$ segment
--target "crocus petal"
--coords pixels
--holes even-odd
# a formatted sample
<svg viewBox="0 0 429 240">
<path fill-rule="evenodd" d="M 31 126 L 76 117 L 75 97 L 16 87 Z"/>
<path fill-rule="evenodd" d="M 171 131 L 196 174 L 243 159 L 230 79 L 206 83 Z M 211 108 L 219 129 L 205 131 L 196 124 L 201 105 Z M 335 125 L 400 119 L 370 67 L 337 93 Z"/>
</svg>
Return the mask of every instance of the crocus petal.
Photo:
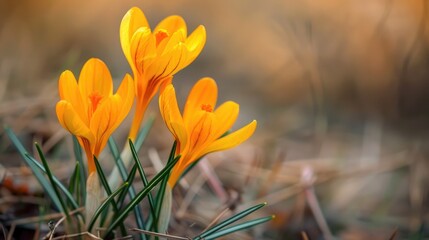
<svg viewBox="0 0 429 240">
<path fill-rule="evenodd" d="M 202 105 L 208 105 L 214 108 L 216 104 L 218 91 L 216 83 L 212 78 L 202 78 L 196 83 L 189 94 L 185 105 L 183 117 L 186 123 L 191 118 L 193 114 L 201 109 Z"/>
<path fill-rule="evenodd" d="M 159 105 L 161 114 L 164 121 L 166 125 L 175 138 L 181 145 L 183 148 L 187 144 L 188 138 L 181 114 L 177 103 L 175 90 L 172 84 L 170 84 L 165 87 L 159 98 Z"/>
<path fill-rule="evenodd" d="M 166 55 L 161 58 L 160 59 L 160 66 L 161 64 L 165 67 L 164 68 L 161 73 L 161 77 L 171 76 L 173 75 L 182 69 L 181 66 L 182 66 L 187 54 L 185 46 L 181 43 L 179 43 L 179 44 L 175 46 L 173 50 Z"/>
<path fill-rule="evenodd" d="M 59 85 L 58 87 L 60 98 L 69 102 L 73 105 L 82 102 L 82 101 L 76 79 L 71 71 L 67 70 L 60 75 L 59 81 Z"/>
<path fill-rule="evenodd" d="M 95 138 L 88 126 L 84 123 L 70 103 L 64 100 L 60 100 L 56 106 L 56 110 L 57 116 L 61 125 L 70 132 L 78 137 L 82 137 L 88 140 L 91 145 L 95 142 Z"/>
<path fill-rule="evenodd" d="M 177 15 L 173 15 L 164 19 L 158 24 L 154 30 L 154 33 L 157 33 L 159 31 L 166 31 L 169 33 L 173 33 L 177 31 L 182 31 L 185 37 L 187 34 L 187 28 L 186 23 L 182 17 Z"/>
<path fill-rule="evenodd" d="M 174 67 L 176 68 L 172 68 L 170 74 L 173 75 L 180 71 L 181 70 L 188 65 L 186 61 L 187 61 L 189 53 L 186 48 L 186 46 L 182 43 L 181 42 L 178 46 L 177 52 L 178 51 L 180 51 L 180 58 L 179 58 L 176 66 Z"/>
<path fill-rule="evenodd" d="M 158 45 L 157 50 L 157 54 L 160 56 L 162 56 L 169 53 L 170 51 L 174 50 L 177 46 L 178 45 L 184 43 L 186 36 L 181 31 L 177 31 L 177 32 L 172 33 L 172 35 L 167 39 L 163 41 Z"/>
<path fill-rule="evenodd" d="M 119 122 L 122 122 L 125 118 L 129 112 L 131 108 L 134 101 L 134 84 L 133 80 L 129 74 L 126 74 L 123 79 L 117 91 L 116 95 L 120 96 L 122 100 L 122 105 L 119 112 L 118 119 Z"/>
<path fill-rule="evenodd" d="M 149 81 L 161 79 L 165 77 L 170 76 L 180 70 L 181 62 L 186 59 L 186 50 L 183 43 L 179 43 L 176 45 L 166 53 L 161 56 L 158 56 L 146 69 L 146 75 Z"/>
<path fill-rule="evenodd" d="M 226 136 L 219 139 L 214 142 L 208 147 L 203 151 L 201 156 L 211 152 L 224 150 L 227 149 L 234 147 L 240 144 L 249 138 L 254 132 L 258 123 L 254 119 L 252 122 L 238 130 Z"/>
<path fill-rule="evenodd" d="M 204 26 L 200 25 L 194 30 L 190 36 L 186 39 L 185 44 L 189 52 L 186 62 L 187 63 L 185 67 L 194 61 L 196 58 L 201 52 L 206 42 L 206 31 Z"/>
<path fill-rule="evenodd" d="M 204 154 L 203 150 L 207 148 L 211 144 L 213 140 L 213 133 L 215 129 L 215 122 L 216 124 L 215 114 L 200 110 L 199 112 L 195 114 L 190 124 L 191 129 L 186 129 L 190 132 L 190 137 L 188 145 L 188 151 L 190 162 L 183 163 L 185 164 L 185 168 L 191 164 L 194 161 Z M 182 163 L 179 163 L 179 167 L 180 166 Z"/>
<path fill-rule="evenodd" d="M 216 121 L 219 123 L 213 135 L 216 139 L 218 138 L 231 128 L 235 122 L 238 116 L 239 112 L 239 105 L 236 103 L 232 101 L 227 101 L 217 108 L 214 112 L 216 116 Z"/>
<path fill-rule="evenodd" d="M 183 155 L 181 155 L 181 157 L 178 162 L 173 168 L 171 171 L 168 181 L 168 185 L 169 184 L 171 188 L 173 188 L 179 179 L 180 177 L 186 169 L 186 167 L 185 169 L 183 164 L 183 166 L 179 166 L 177 165 L 181 162 L 187 162 L 187 159 L 183 158 L 187 156 Z"/>
<path fill-rule="evenodd" d="M 167 83 L 171 83 L 172 76 L 167 76 L 159 79 L 149 81 L 148 85 L 147 86 L 145 95 L 143 101 L 143 103 L 144 101 L 147 105 L 155 95 L 160 87 L 161 86 L 165 85 Z"/>
<path fill-rule="evenodd" d="M 79 88 L 83 98 L 87 97 L 94 93 L 98 94 L 103 97 L 107 97 L 112 95 L 113 89 L 113 84 L 111 75 L 109 70 L 106 65 L 102 60 L 95 58 L 90 58 L 84 65 L 80 74 L 79 79 Z"/>
<path fill-rule="evenodd" d="M 120 29 L 120 40 L 122 49 L 126 57 L 130 64 L 132 64 L 132 61 L 130 53 L 130 43 L 134 33 L 136 32 L 136 30 L 142 27 L 146 27 L 150 29 L 148 22 L 144 14 L 139 8 L 135 7 L 133 7 L 125 14 L 121 22 Z"/>
<path fill-rule="evenodd" d="M 134 90 L 132 80 L 130 76 L 126 75 L 119 89 L 118 88 L 118 93 L 109 97 L 103 101 L 93 114 L 91 119 L 90 128 L 91 132 L 95 135 L 97 141 L 94 147 L 94 155 L 98 156 L 101 151 L 105 146 L 108 140 L 111 135 L 117 128 L 127 115 L 131 107 L 133 102 Z"/>
<path fill-rule="evenodd" d="M 97 109 L 94 113 L 92 117 L 90 126 L 91 132 L 96 136 L 97 142 L 94 148 L 94 155 L 97 157 L 106 144 L 108 139 L 113 132 L 120 123 L 118 120 L 119 113 L 121 108 L 121 98 L 117 95 L 113 95 L 104 101 Z"/>
<path fill-rule="evenodd" d="M 152 58 L 156 57 L 156 44 L 155 37 L 151 33 L 149 28 L 144 27 L 137 30 L 133 36 L 131 40 L 130 50 L 131 52 L 131 58 L 132 60 L 130 64 L 132 68 L 134 75 L 137 76 L 140 74 L 144 73 L 144 70 L 149 64 L 148 60 Z"/>
<path fill-rule="evenodd" d="M 213 126 L 215 122 L 214 119 L 214 114 L 203 111 L 199 111 L 192 120 L 192 124 L 191 129 L 186 129 L 190 135 L 189 141 L 185 146 L 179 141 L 181 148 L 178 153 L 183 156 L 178 162 L 172 171 L 172 175 L 176 175 L 180 176 L 184 170 L 200 157 L 203 153 L 203 150 L 213 141 L 209 139 L 213 138 L 212 137 Z"/>
<path fill-rule="evenodd" d="M 162 84 L 160 84 L 159 89 L 161 94 L 168 85 L 172 84 L 173 76 L 169 76 L 164 80 L 163 79 Z"/>
<path fill-rule="evenodd" d="M 190 132 L 191 135 L 188 143 L 179 154 L 183 156 L 182 157 L 175 166 L 172 170 L 171 176 L 169 181 L 172 187 L 180 176 L 186 169 L 203 155 L 204 151 L 211 142 L 210 138 L 212 138 L 213 124 L 215 123 L 214 118 L 214 114 L 202 111 L 200 111 L 199 116 L 195 118 L 195 123 L 192 130 Z"/>
<path fill-rule="evenodd" d="M 82 121 L 89 125 L 89 121 L 86 114 L 87 104 L 82 98 L 77 82 L 72 72 L 66 69 L 61 75 L 59 79 L 59 92 L 61 100 L 65 100 L 71 104 L 82 119 Z"/>
</svg>

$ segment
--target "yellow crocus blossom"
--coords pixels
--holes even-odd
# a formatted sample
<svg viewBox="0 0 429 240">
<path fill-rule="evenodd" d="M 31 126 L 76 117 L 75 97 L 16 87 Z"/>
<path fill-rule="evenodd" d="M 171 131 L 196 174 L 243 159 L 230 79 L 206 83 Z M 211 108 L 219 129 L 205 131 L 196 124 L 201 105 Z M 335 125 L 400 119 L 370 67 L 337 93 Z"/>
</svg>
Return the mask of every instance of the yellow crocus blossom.
<svg viewBox="0 0 429 240">
<path fill-rule="evenodd" d="M 170 131 L 174 136 L 177 142 L 176 155 L 181 155 L 180 159 L 172 171 L 169 180 L 169 184 L 172 189 L 182 174 L 191 164 L 204 155 L 211 152 L 223 150 L 231 148 L 240 144 L 249 138 L 254 132 L 258 123 L 254 120 L 240 129 L 225 136 L 222 136 L 234 125 L 239 113 L 239 105 L 232 101 L 227 101 L 215 109 L 217 98 L 217 86 L 215 81 L 210 78 L 203 78 L 196 83 L 190 92 L 185 105 L 183 116 L 181 114 L 177 102 L 175 90 L 172 84 L 167 85 L 160 95 L 159 101 L 160 111 L 165 123 Z"/>
<path fill-rule="evenodd" d="M 67 70 L 62 73 L 59 79 L 59 90 L 60 100 L 56 106 L 56 112 L 60 123 L 64 128 L 77 137 L 80 144 L 84 149 L 88 160 L 88 170 L 90 174 L 96 171 L 93 156 L 97 157 L 106 144 L 109 137 L 125 118 L 130 110 L 134 100 L 134 89 L 132 77 L 126 74 L 116 93 L 113 95 L 113 84 L 111 75 L 105 63 L 99 59 L 92 58 L 85 63 L 81 71 L 78 83 L 72 71 Z"/>
<path fill-rule="evenodd" d="M 135 139 L 148 104 L 156 93 L 161 85 L 165 85 L 171 82 L 173 75 L 190 64 L 200 53 L 206 41 L 206 34 L 204 26 L 200 25 L 188 36 L 186 23 L 182 17 L 176 15 L 170 16 L 161 21 L 152 32 L 144 13 L 138 8 L 133 6 L 125 15 L 122 20 L 120 27 L 120 38 L 122 49 L 133 71 L 137 101 L 136 111 L 130 131 L 129 138 L 135 141 Z"/>
</svg>

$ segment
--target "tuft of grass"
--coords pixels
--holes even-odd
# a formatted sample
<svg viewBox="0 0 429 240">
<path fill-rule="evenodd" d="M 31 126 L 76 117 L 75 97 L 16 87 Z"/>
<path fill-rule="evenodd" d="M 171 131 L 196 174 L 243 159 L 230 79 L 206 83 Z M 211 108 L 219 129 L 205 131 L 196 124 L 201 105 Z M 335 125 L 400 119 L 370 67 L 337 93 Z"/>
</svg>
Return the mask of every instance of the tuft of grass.
<svg viewBox="0 0 429 240">
<path fill-rule="evenodd" d="M 142 201 L 154 188 L 154 187 L 166 177 L 167 177 L 172 168 L 173 168 L 180 158 L 180 154 L 171 162 L 166 165 L 164 169 L 159 172 L 136 196 L 135 198 L 131 200 L 131 202 L 127 205 L 125 207 L 121 212 L 119 216 L 116 216 L 112 219 L 114 219 L 112 223 L 108 228 L 105 235 L 109 235 L 120 223 L 124 221 L 130 211 Z M 136 159 L 134 160 L 138 161 L 140 160 Z"/>
<path fill-rule="evenodd" d="M 96 210 L 91 219 L 86 219 L 89 233 L 94 229 L 97 219 L 101 217 L 101 226 L 107 223 L 105 235 L 110 237 L 115 229 L 119 228 L 122 236 L 128 235 L 124 222 L 128 217 L 129 213 L 133 210 L 137 225 L 143 230 L 139 235 L 141 239 L 147 239 L 145 231 L 153 229 L 157 233 L 157 225 L 162 206 L 165 190 L 171 170 L 177 163 L 181 156 L 175 156 L 176 148 L 176 143 L 173 144 L 169 157 L 164 168 L 150 180 L 148 178 L 141 164 L 137 152 L 144 140 L 150 128 L 144 128 L 138 138 L 136 146 L 132 141 L 128 142 L 135 163 L 128 174 L 123 164 L 117 146 L 113 138 L 109 138 L 109 146 L 113 157 L 120 170 L 121 176 L 124 182 L 119 188 L 114 191 L 110 188 L 104 172 L 97 158 L 94 157 L 97 173 L 101 183 L 106 192 L 107 197 Z M 67 187 L 54 176 L 47 160 L 39 144 L 35 144 L 41 163 L 29 154 L 11 129 L 6 127 L 5 131 L 18 151 L 41 185 L 55 208 L 64 215 L 66 220 L 71 224 L 72 218 L 70 213 L 76 214 L 82 222 L 78 220 L 77 229 L 81 229 L 85 222 L 84 217 L 78 208 L 85 204 L 86 194 L 86 183 L 87 177 L 81 147 L 75 137 L 73 143 L 73 149 L 76 162 Z M 262 208 L 267 203 L 262 203 L 247 209 L 204 231 L 193 239 L 197 240 L 218 238 L 234 232 L 243 230 L 265 222 L 271 220 L 273 216 L 260 218 L 248 221 L 231 226 L 235 222 Z M 139 204 L 147 198 L 150 210 L 147 219 L 146 225 Z M 132 185 L 138 171 L 144 187 L 137 193 Z M 152 192 L 156 187 L 157 193 L 155 199 Z M 127 194 L 130 198 L 130 202 L 126 202 Z M 152 119 L 149 125 L 154 124 Z M 112 212 L 108 211 L 111 206 Z"/>
<path fill-rule="evenodd" d="M 112 192 L 109 186 L 108 182 L 102 169 L 97 158 L 94 155 L 94 160 L 96 168 L 97 173 L 101 183 L 103 186 L 108 196 L 112 196 Z M 111 204 L 113 208 L 114 214 L 117 214 L 119 210 L 117 204 L 114 199 L 112 197 Z M 122 222 L 119 226 L 122 234 L 124 237 L 126 234 L 126 229 L 123 223 Z M 105 221 L 109 213 L 106 211 L 105 211 L 101 222 L 101 226 L 103 226 L 103 224 Z M 89 229 L 90 231 L 92 230 L 90 229 Z"/>
</svg>

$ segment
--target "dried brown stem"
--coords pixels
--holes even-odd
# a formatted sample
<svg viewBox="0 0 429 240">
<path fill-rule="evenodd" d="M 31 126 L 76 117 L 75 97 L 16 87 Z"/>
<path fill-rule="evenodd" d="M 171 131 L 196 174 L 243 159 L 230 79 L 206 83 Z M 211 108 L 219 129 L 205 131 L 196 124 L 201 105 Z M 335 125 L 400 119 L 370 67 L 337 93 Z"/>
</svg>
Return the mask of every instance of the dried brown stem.
<svg viewBox="0 0 429 240">
<path fill-rule="evenodd" d="M 154 236 L 163 237 L 168 238 L 166 239 L 183 240 L 191 240 L 191 238 L 187 237 L 183 237 L 177 236 L 166 234 L 158 233 L 149 231 L 136 228 L 128 229 L 131 231 L 139 232 L 150 235 Z"/>
</svg>

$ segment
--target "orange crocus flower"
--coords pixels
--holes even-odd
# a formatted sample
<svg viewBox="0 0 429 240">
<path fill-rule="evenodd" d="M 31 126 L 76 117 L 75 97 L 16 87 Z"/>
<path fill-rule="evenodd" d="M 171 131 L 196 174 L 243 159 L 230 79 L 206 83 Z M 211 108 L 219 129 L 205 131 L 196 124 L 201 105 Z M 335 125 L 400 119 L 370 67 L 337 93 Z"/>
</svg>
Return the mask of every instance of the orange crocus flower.
<svg viewBox="0 0 429 240">
<path fill-rule="evenodd" d="M 126 74 L 116 94 L 113 94 L 113 84 L 111 75 L 107 67 L 104 62 L 95 58 L 91 58 L 85 63 L 81 71 L 78 83 L 72 72 L 68 70 L 64 71 L 59 78 L 59 90 L 60 100 L 56 106 L 56 111 L 60 124 L 71 133 L 77 137 L 80 144 L 84 149 L 88 160 L 88 168 L 89 174 L 96 171 L 93 156 L 97 157 L 106 144 L 109 137 L 127 115 L 133 103 L 134 97 L 134 88 L 131 76 Z"/>
<path fill-rule="evenodd" d="M 125 15 L 122 20 L 120 27 L 120 38 L 122 49 L 130 65 L 133 72 L 135 84 L 137 101 L 136 111 L 130 131 L 129 138 L 134 140 L 140 127 L 147 106 L 161 85 L 165 85 L 171 82 L 173 75 L 190 64 L 200 53 L 206 41 L 206 34 L 204 26 L 201 25 L 196 28 L 191 35 L 187 36 L 187 27 L 185 22 L 182 17 L 174 15 L 166 18 L 159 23 L 152 32 L 144 13 L 138 8 L 133 6 Z"/>
<path fill-rule="evenodd" d="M 240 129 L 225 136 L 223 136 L 232 126 L 238 117 L 239 111 L 239 105 L 232 101 L 227 101 L 215 109 L 217 98 L 217 86 L 215 81 L 210 78 L 203 78 L 196 83 L 190 92 L 185 105 L 184 111 L 182 116 L 179 109 L 176 98 L 175 90 L 172 84 L 167 85 L 160 96 L 159 101 L 160 111 L 166 125 L 177 141 L 176 155 L 181 155 L 180 159 L 172 171 L 169 180 L 170 188 L 174 186 L 182 174 L 191 164 L 204 155 L 208 153 L 228 149 L 240 144 L 249 138 L 254 132 L 258 123 L 254 120 Z"/>
</svg>

